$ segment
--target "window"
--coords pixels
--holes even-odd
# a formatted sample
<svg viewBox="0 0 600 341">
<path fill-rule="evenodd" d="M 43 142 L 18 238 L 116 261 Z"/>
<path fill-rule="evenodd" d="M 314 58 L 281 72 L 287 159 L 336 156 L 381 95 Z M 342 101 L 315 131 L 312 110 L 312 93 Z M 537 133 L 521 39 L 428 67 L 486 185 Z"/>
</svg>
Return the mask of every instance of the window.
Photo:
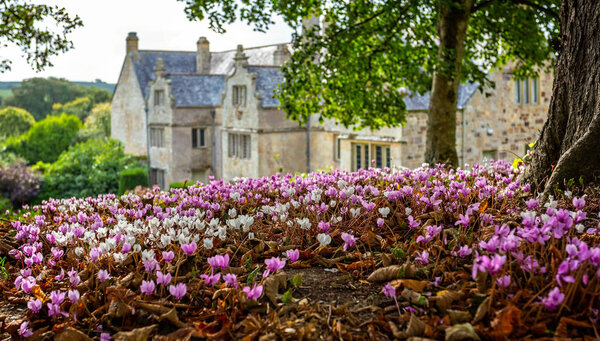
<svg viewBox="0 0 600 341">
<path fill-rule="evenodd" d="M 192 148 L 206 147 L 205 146 L 205 129 L 203 128 L 193 128 L 192 131 Z"/>
<path fill-rule="evenodd" d="M 249 159 L 251 156 L 251 136 L 246 134 L 228 133 L 228 157 L 235 157 L 245 159 Z"/>
<path fill-rule="evenodd" d="M 166 188 L 165 187 L 165 182 L 164 171 L 165 170 L 161 169 L 152 168 L 150 174 L 150 185 L 152 186 L 157 185 L 162 189 Z"/>
<path fill-rule="evenodd" d="M 150 145 L 153 147 L 160 147 L 158 148 L 164 147 L 164 128 L 150 128 Z"/>
<path fill-rule="evenodd" d="M 488 150 L 482 152 L 482 157 L 483 159 L 487 159 L 488 161 L 492 160 L 496 160 L 497 158 L 497 151 L 495 150 Z"/>
<path fill-rule="evenodd" d="M 522 80 L 515 80 L 515 103 L 520 104 L 538 104 L 539 100 L 539 78 L 526 78 Z"/>
<path fill-rule="evenodd" d="M 240 106 L 244 107 L 246 104 L 246 86 L 241 86 L 235 85 L 237 86 L 233 86 L 233 95 L 232 97 L 234 106 Z"/>
<path fill-rule="evenodd" d="M 352 167 L 353 171 L 360 169 L 368 169 L 371 165 L 371 161 L 374 161 L 374 166 L 378 168 L 389 167 L 391 166 L 391 151 L 389 145 L 373 144 L 352 144 L 352 151 L 353 155 L 352 158 L 353 162 Z M 374 160 L 370 160 L 372 156 Z"/>
<path fill-rule="evenodd" d="M 531 99 L 531 103 L 534 104 L 538 104 L 539 100 L 538 95 L 539 79 L 538 78 L 534 78 L 533 80 L 532 78 L 531 91 L 532 89 Z"/>
<path fill-rule="evenodd" d="M 164 90 L 155 90 L 154 93 L 154 105 L 156 106 L 160 106 L 164 105 L 165 100 L 164 99 Z"/>
<path fill-rule="evenodd" d="M 523 85 L 523 104 L 527 104 L 529 103 L 530 95 L 529 78 L 526 78 L 522 81 Z"/>
</svg>

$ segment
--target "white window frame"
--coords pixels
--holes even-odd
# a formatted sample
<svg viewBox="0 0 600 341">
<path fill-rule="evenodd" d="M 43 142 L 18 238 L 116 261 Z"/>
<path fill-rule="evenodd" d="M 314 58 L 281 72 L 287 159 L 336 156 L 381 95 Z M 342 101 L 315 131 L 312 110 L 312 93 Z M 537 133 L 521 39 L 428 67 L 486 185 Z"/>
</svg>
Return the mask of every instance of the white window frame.
<svg viewBox="0 0 600 341">
<path fill-rule="evenodd" d="M 163 106 L 165 103 L 165 91 L 162 89 L 158 89 L 154 90 L 154 105 L 157 106 Z"/>
<path fill-rule="evenodd" d="M 244 85 L 233 85 L 232 90 L 232 104 L 237 107 L 245 107 L 246 105 L 246 93 L 247 95 L 246 86 Z"/>
<path fill-rule="evenodd" d="M 150 146 L 152 147 L 163 148 L 164 146 L 164 127 L 151 127 L 149 128 L 150 140 Z"/>
<path fill-rule="evenodd" d="M 374 166 L 378 168 L 391 167 L 391 145 L 383 143 L 357 142 L 353 142 L 351 145 L 351 150 L 352 164 L 351 162 L 352 171 L 356 171 L 359 169 L 367 169 L 372 166 L 372 161 L 375 161 Z M 380 151 L 381 160 L 377 161 L 377 151 Z M 360 160 L 358 155 L 360 152 Z"/>
<path fill-rule="evenodd" d="M 228 155 L 230 158 L 249 159 L 251 158 L 251 135 L 242 133 L 228 133 Z"/>
</svg>

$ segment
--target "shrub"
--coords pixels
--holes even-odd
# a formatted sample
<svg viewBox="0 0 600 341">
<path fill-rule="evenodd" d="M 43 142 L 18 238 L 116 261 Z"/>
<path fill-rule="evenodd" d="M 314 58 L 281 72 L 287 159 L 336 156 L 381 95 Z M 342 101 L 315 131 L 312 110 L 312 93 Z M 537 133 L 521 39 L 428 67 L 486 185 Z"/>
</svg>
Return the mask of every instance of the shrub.
<svg viewBox="0 0 600 341">
<path fill-rule="evenodd" d="M 174 182 L 169 185 L 169 188 L 186 188 L 187 186 L 185 182 Z"/>
<path fill-rule="evenodd" d="M 59 103 L 54 103 L 52 107 L 52 115 L 59 115 L 64 113 L 77 116 L 82 122 L 88 116 L 92 107 L 92 101 L 87 97 L 79 97 L 72 101 L 63 104 Z"/>
<path fill-rule="evenodd" d="M 23 109 L 15 107 L 10 106 L 0 110 L 0 137 L 18 136 L 28 131 L 35 123 L 35 119 L 30 113 Z"/>
<path fill-rule="evenodd" d="M 46 180 L 43 184 L 39 199 L 45 199 L 50 197 L 59 198 L 94 196 L 103 193 L 117 193 L 121 170 L 144 167 L 133 157 L 124 153 L 124 148 L 119 141 L 108 139 L 106 140 L 91 140 L 75 145 L 61 155 L 55 163 L 49 165 L 45 164 L 36 165 L 36 167 L 45 169 L 44 176 Z"/>
<path fill-rule="evenodd" d="M 95 105 L 92 109 L 89 116 L 85 120 L 83 128 L 78 133 L 77 140 L 82 142 L 91 139 L 102 139 L 110 137 L 111 129 L 111 119 L 110 104 L 108 102 Z"/>
<path fill-rule="evenodd" d="M 22 156 L 31 164 L 41 161 L 46 162 L 53 162 L 57 160 L 60 154 L 68 148 L 72 143 L 82 125 L 81 121 L 75 115 L 69 115 L 63 114 L 59 116 L 50 116 L 34 124 L 32 128 L 26 133 L 18 137 L 13 137 L 6 140 L 5 145 L 7 152 L 13 152 Z"/>
<path fill-rule="evenodd" d="M 40 184 L 41 178 L 23 163 L 14 163 L 8 167 L 0 167 L 0 195 L 5 198 L 9 199 L 14 207 L 18 207 L 31 201 L 40 191 Z"/>
<path fill-rule="evenodd" d="M 26 160 L 22 157 L 12 152 L 0 152 L 0 167 L 7 167 L 17 162 L 26 163 Z"/>
<path fill-rule="evenodd" d="M 149 187 L 148 172 L 145 168 L 132 168 L 121 171 L 119 182 L 119 186 L 118 191 L 119 195 L 124 194 L 126 190 L 131 190 L 138 186 Z"/>
</svg>

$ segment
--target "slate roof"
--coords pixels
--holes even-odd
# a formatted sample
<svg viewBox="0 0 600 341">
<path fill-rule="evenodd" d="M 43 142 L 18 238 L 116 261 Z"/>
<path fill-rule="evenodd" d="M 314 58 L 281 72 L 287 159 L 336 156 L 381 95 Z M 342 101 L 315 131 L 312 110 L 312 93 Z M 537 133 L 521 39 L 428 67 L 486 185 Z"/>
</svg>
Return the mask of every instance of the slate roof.
<svg viewBox="0 0 600 341">
<path fill-rule="evenodd" d="M 175 100 L 175 106 L 179 107 L 200 106 L 221 106 L 221 96 L 225 89 L 225 76 L 221 75 L 188 75 L 168 74 L 166 78 L 171 80 L 171 90 Z"/>
<path fill-rule="evenodd" d="M 412 96 L 408 96 L 404 98 L 405 103 L 408 111 L 428 111 L 430 97 L 429 99 L 430 91 L 422 95 L 417 94 Z M 479 88 L 479 83 L 466 83 L 464 84 L 460 84 L 459 89 L 457 104 L 457 109 L 463 109 L 471 98 Z"/>
<path fill-rule="evenodd" d="M 196 52 L 168 51 L 143 51 L 131 54 L 134 68 L 144 99 L 147 95 L 149 82 L 156 80 L 154 70 L 158 58 L 162 58 L 167 77 L 172 80 L 172 91 L 175 96 L 175 106 L 221 106 L 221 96 L 225 88 L 225 77 L 233 72 L 235 50 L 211 53 L 211 67 L 209 75 L 196 75 Z M 248 72 L 257 74 L 256 89 L 262 96 L 262 108 L 275 108 L 279 106 L 279 101 L 273 97 L 273 92 L 279 83 L 283 82 L 283 76 L 278 66 L 270 66 L 273 62 L 273 55 L 278 45 L 272 45 L 253 48 L 245 48 L 244 52 L 248 58 Z M 428 111 L 429 99 L 429 93 L 404 98 L 408 111 Z M 460 84 L 457 107 L 462 110 L 479 87 L 478 83 Z"/>
<path fill-rule="evenodd" d="M 262 108 L 277 108 L 279 105 L 279 100 L 273 97 L 275 88 L 276 89 L 277 85 L 283 82 L 283 75 L 279 67 L 275 66 L 266 67 L 256 66 L 248 66 L 247 69 L 249 73 L 257 73 L 256 84 L 256 91 L 262 95 Z"/>
</svg>

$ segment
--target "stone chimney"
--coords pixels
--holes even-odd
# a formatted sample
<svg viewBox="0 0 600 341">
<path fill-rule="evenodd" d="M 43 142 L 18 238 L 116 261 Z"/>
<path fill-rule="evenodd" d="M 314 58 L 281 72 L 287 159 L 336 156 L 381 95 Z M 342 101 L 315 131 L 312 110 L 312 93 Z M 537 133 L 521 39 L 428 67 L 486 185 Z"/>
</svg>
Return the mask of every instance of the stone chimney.
<svg viewBox="0 0 600 341">
<path fill-rule="evenodd" d="M 162 77 L 164 74 L 166 70 L 163 63 L 163 59 L 162 58 L 158 58 L 156 63 L 154 71 L 155 71 L 155 75 L 157 79 Z"/>
<path fill-rule="evenodd" d="M 209 46 L 209 42 L 206 37 L 203 36 L 198 39 L 197 44 L 196 67 L 197 74 L 210 74 L 211 55 Z"/>
<path fill-rule="evenodd" d="M 126 40 L 126 52 L 128 56 L 131 53 L 136 53 L 139 51 L 138 48 L 138 40 L 137 33 L 135 32 L 129 32 L 127 37 Z"/>
<path fill-rule="evenodd" d="M 248 63 L 248 58 L 245 54 L 243 49 L 243 45 L 239 44 L 241 45 L 237 45 L 237 50 L 234 59 L 236 67 L 240 66 L 243 67 L 247 67 Z"/>
<path fill-rule="evenodd" d="M 279 44 L 281 45 L 277 45 L 276 51 L 274 52 L 273 57 L 273 64 L 279 66 L 283 65 L 286 61 L 287 62 L 290 56 L 290 52 L 285 44 Z"/>
</svg>

